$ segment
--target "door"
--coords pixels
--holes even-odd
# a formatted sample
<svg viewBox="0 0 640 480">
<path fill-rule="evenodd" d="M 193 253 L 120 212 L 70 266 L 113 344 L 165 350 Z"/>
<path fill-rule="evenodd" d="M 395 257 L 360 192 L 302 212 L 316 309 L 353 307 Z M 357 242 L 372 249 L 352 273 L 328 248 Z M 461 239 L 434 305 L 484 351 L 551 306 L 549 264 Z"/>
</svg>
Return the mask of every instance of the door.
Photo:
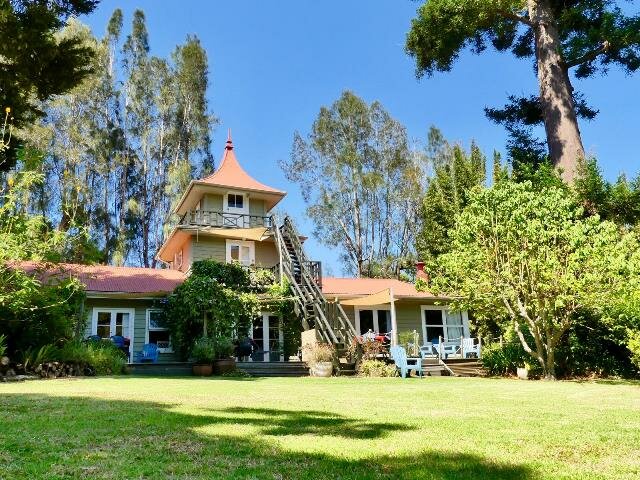
<svg viewBox="0 0 640 480">
<path fill-rule="evenodd" d="M 258 346 L 259 350 L 252 354 L 252 361 L 284 361 L 282 348 L 283 342 L 283 332 L 280 324 L 279 317 L 273 315 L 268 313 L 263 313 L 261 316 L 254 319 L 252 327 L 252 338 Z"/>
<path fill-rule="evenodd" d="M 133 343 L 133 332 L 132 323 L 134 316 L 134 310 L 130 309 L 109 309 L 95 308 L 93 311 L 92 335 L 96 335 L 104 339 L 109 339 L 113 336 L 121 336 L 129 339 L 129 343 L 128 354 L 130 359 Z"/>
</svg>

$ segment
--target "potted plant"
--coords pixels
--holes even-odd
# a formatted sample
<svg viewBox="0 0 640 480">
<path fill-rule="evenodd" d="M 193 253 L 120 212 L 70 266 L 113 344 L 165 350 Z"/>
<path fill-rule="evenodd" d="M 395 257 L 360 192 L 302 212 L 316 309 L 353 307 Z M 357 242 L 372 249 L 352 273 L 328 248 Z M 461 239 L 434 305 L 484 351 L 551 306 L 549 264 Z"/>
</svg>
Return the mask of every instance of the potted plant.
<svg viewBox="0 0 640 480">
<path fill-rule="evenodd" d="M 231 339 L 223 337 L 215 338 L 215 350 L 216 356 L 213 365 L 213 371 L 216 375 L 220 375 L 235 371 L 236 367 L 236 361 L 233 357 L 235 346 Z"/>
<path fill-rule="evenodd" d="M 329 344 L 316 342 L 305 347 L 308 351 L 307 362 L 309 366 L 311 376 L 322 377 L 330 377 L 333 372 L 333 361 L 335 357 L 335 350 L 333 346 Z"/>
<path fill-rule="evenodd" d="M 522 367 L 517 367 L 517 377 L 522 380 L 527 380 L 528 378 L 529 371 L 531 370 L 531 366 L 528 362 L 524 362 L 524 366 Z"/>
<path fill-rule="evenodd" d="M 215 354 L 214 342 L 210 338 L 204 337 L 200 337 L 194 344 L 192 351 L 192 357 L 194 361 L 192 368 L 193 374 L 197 376 L 210 376 L 213 370 L 213 366 L 212 364 Z"/>
</svg>

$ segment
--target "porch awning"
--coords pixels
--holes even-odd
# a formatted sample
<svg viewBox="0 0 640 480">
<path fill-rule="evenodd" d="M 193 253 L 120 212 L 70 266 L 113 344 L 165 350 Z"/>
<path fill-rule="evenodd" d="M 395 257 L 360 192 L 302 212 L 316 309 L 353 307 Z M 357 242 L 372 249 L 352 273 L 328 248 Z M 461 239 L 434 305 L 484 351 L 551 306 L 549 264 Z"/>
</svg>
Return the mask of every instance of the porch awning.
<svg viewBox="0 0 640 480">
<path fill-rule="evenodd" d="M 218 237 L 245 240 L 261 241 L 268 237 L 267 232 L 270 230 L 264 227 L 230 229 L 210 228 L 212 227 L 204 228 L 200 227 L 197 231 L 206 233 L 206 234 Z"/>
<path fill-rule="evenodd" d="M 391 292 L 389 288 L 388 288 L 376 293 L 357 298 L 348 300 L 344 300 L 340 301 L 340 305 L 357 306 L 363 306 L 378 305 L 387 304 L 392 302 Z"/>
</svg>

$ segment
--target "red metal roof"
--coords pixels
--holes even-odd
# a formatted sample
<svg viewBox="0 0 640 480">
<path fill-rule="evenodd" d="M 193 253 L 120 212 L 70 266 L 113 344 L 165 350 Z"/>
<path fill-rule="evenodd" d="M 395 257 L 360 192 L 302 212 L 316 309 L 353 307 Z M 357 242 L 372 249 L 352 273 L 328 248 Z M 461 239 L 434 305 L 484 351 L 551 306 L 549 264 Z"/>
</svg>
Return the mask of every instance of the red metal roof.
<svg viewBox="0 0 640 480">
<path fill-rule="evenodd" d="M 57 278 L 66 278 L 70 277 L 77 278 L 84 284 L 88 292 L 123 293 L 156 294 L 163 294 L 171 292 L 185 280 L 186 276 L 178 270 L 129 267 L 119 267 L 100 265 L 59 264 L 36 262 L 19 262 L 13 265 L 29 273 L 35 273 L 45 281 Z"/>
<path fill-rule="evenodd" d="M 286 193 L 257 181 L 248 174 L 240 165 L 235 155 L 230 130 L 226 144 L 223 158 L 217 171 L 199 181 L 201 183 L 205 183 L 227 187 L 250 190 L 260 191 L 284 196 Z"/>
<path fill-rule="evenodd" d="M 377 293 L 387 288 L 392 288 L 394 297 L 399 298 L 437 298 L 433 294 L 427 291 L 416 291 L 415 284 L 394 279 L 362 278 L 345 278 L 323 277 L 322 282 L 322 291 L 329 299 L 333 296 L 353 296 L 368 295 Z"/>
</svg>

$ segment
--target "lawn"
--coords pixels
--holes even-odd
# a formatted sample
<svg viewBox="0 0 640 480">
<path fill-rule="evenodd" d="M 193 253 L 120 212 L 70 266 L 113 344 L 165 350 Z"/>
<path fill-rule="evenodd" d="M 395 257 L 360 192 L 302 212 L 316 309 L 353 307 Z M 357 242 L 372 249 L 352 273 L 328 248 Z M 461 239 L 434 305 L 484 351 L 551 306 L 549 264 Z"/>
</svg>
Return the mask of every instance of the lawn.
<svg viewBox="0 0 640 480">
<path fill-rule="evenodd" d="M 0 479 L 110 478 L 267 479 L 442 479 L 467 478 L 480 479 L 640 478 L 640 384 L 632 383 L 525 382 L 505 379 L 438 378 L 414 379 L 302 378 L 247 379 L 147 378 L 125 376 L 120 378 L 92 378 L 0 384 Z"/>
</svg>

